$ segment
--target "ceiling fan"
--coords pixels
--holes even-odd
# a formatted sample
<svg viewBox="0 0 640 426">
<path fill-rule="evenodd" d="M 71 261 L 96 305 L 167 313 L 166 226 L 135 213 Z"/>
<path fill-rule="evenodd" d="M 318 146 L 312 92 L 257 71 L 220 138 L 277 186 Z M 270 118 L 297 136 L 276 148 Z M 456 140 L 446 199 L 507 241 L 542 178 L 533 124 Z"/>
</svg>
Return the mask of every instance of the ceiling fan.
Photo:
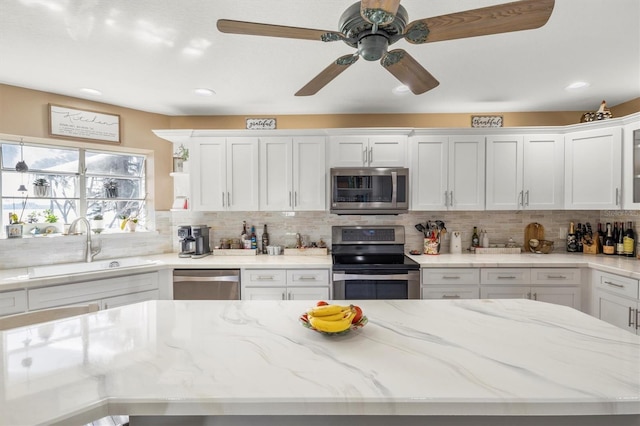
<svg viewBox="0 0 640 426">
<path fill-rule="evenodd" d="M 224 33 L 303 39 L 328 42 L 341 41 L 357 49 L 356 53 L 339 57 L 296 93 L 295 96 L 307 96 L 315 94 L 361 57 L 369 61 L 380 60 L 380 64 L 415 94 L 421 94 L 438 86 L 439 82 L 408 53 L 402 49 L 387 50 L 389 46 L 403 38 L 413 44 L 418 44 L 540 28 L 547 22 L 554 8 L 555 0 L 523 0 L 417 20 L 409 23 L 406 9 L 400 5 L 400 0 L 362 0 L 346 8 L 339 21 L 339 32 L 223 19 L 217 21 L 217 29 Z"/>
</svg>

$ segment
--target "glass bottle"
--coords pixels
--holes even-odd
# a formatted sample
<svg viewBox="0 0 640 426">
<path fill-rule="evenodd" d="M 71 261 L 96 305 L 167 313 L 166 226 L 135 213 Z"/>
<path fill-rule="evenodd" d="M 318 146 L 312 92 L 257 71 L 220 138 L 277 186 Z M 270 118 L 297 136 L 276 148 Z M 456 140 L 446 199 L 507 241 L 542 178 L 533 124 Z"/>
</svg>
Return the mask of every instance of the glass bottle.
<svg viewBox="0 0 640 426">
<path fill-rule="evenodd" d="M 633 229 L 633 224 L 631 221 L 627 221 L 627 226 L 624 237 L 623 242 L 624 255 L 628 257 L 635 257 L 636 245 L 635 239 L 636 239 L 634 230 Z"/>
<path fill-rule="evenodd" d="M 624 236 L 625 232 L 624 227 L 624 222 L 620 222 L 618 230 L 618 236 L 616 242 L 616 254 L 620 256 L 625 256 L 624 245 Z"/>
<path fill-rule="evenodd" d="M 479 236 L 477 231 L 477 227 L 474 227 L 473 230 L 472 238 L 471 243 L 472 247 L 479 247 L 480 243 L 480 241 Z"/>
<path fill-rule="evenodd" d="M 569 231 L 567 235 L 567 242 L 566 246 L 567 252 L 577 252 L 578 250 L 577 237 L 575 231 L 575 227 L 574 222 L 570 222 Z"/>
<path fill-rule="evenodd" d="M 269 246 L 269 235 L 267 231 L 267 224 L 264 224 L 263 231 L 261 239 L 262 247 L 262 254 L 266 254 L 268 253 L 267 246 Z"/>
<path fill-rule="evenodd" d="M 251 245 L 251 249 L 253 249 L 257 250 L 257 237 L 255 231 L 255 226 L 251 226 L 251 232 L 250 237 Z"/>
<path fill-rule="evenodd" d="M 610 255 L 614 255 L 615 253 L 615 239 L 614 241 L 612 230 L 611 223 L 607 223 L 606 226 L 606 235 L 604 239 L 603 246 L 603 254 Z"/>
</svg>

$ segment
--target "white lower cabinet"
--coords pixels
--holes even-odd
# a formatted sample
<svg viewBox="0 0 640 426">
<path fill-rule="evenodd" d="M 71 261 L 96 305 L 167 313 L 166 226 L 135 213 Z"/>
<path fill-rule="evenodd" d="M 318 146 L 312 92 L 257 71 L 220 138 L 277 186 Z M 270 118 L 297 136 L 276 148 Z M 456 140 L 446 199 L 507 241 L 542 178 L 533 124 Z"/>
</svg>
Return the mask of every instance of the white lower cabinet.
<svg viewBox="0 0 640 426">
<path fill-rule="evenodd" d="M 28 289 L 28 310 L 34 310 L 92 302 L 96 302 L 100 304 L 101 309 L 105 309 L 148 300 L 154 300 L 159 298 L 159 281 L 158 272 L 152 272 L 121 277 L 111 278 L 38 288 Z"/>
<path fill-rule="evenodd" d="M 602 320 L 636 334 L 640 335 L 640 282 L 636 279 L 619 276 L 612 274 L 593 270 L 592 275 L 593 292 L 592 307 L 592 314 Z"/>
<path fill-rule="evenodd" d="M 13 314 L 25 312 L 27 309 L 27 295 L 26 290 L 12 290 L 14 291 L 0 292 L 0 316 Z"/>
<path fill-rule="evenodd" d="M 330 298 L 330 269 L 242 269 L 241 274 L 241 300 L 325 300 Z"/>
<path fill-rule="evenodd" d="M 481 274 L 480 297 L 484 299 L 508 299 L 521 298 L 568 306 L 580 310 L 582 306 L 581 299 L 582 271 L 578 268 L 482 268 Z"/>
<path fill-rule="evenodd" d="M 479 299 L 479 278 L 480 276 L 478 268 L 423 268 L 421 272 L 421 289 L 422 299 Z"/>
</svg>

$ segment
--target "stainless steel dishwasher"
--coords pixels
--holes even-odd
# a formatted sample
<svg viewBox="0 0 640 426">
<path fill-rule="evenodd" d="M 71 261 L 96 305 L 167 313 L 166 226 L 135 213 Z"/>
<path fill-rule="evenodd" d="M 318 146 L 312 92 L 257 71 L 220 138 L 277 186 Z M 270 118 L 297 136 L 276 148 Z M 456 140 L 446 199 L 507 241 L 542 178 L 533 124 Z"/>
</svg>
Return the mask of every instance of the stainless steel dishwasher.
<svg viewBox="0 0 640 426">
<path fill-rule="evenodd" d="M 174 300 L 240 300 L 240 271 L 236 269 L 175 269 L 173 273 L 173 296 Z"/>
</svg>

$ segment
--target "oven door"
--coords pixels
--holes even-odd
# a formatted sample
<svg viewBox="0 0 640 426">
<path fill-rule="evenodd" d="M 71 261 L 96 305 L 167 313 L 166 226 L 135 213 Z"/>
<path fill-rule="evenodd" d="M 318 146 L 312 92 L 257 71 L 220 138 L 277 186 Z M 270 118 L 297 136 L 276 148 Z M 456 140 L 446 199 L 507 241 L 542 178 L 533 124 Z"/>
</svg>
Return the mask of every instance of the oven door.
<svg viewBox="0 0 640 426">
<path fill-rule="evenodd" d="M 420 299 L 420 284 L 419 271 L 378 270 L 338 271 L 333 271 L 333 298 L 339 300 L 385 299 Z"/>
</svg>

